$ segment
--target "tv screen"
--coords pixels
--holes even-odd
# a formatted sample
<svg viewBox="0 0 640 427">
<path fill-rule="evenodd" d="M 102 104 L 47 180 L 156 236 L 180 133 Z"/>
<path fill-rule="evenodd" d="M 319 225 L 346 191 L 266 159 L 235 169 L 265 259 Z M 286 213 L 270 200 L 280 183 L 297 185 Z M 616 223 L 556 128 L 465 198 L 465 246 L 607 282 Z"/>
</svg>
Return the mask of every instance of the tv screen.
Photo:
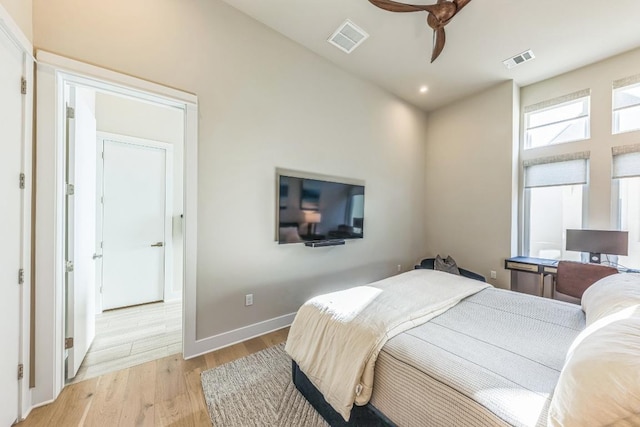
<svg viewBox="0 0 640 427">
<path fill-rule="evenodd" d="M 277 177 L 278 195 L 278 228 L 277 239 L 279 244 L 312 242 L 317 241 L 354 239 L 364 238 L 364 185 L 326 180 L 305 178 L 279 173 Z"/>
</svg>

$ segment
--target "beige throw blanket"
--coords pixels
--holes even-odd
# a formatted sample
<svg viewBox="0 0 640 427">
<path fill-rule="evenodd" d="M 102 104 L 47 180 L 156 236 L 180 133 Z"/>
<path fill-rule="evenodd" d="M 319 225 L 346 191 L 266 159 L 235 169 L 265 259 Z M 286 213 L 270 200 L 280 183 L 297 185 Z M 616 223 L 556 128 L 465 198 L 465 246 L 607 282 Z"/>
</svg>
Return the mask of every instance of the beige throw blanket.
<svg viewBox="0 0 640 427">
<path fill-rule="evenodd" d="M 374 365 L 380 350 L 387 340 L 404 331 L 424 323 L 455 305 L 462 299 L 490 286 L 486 283 L 439 271 L 421 269 L 394 276 L 365 286 L 361 286 L 319 296 L 310 300 L 300 308 L 291 327 L 285 349 L 324 397 L 328 403 L 348 421 L 353 404 L 364 405 L 369 401 L 372 392 Z"/>
</svg>

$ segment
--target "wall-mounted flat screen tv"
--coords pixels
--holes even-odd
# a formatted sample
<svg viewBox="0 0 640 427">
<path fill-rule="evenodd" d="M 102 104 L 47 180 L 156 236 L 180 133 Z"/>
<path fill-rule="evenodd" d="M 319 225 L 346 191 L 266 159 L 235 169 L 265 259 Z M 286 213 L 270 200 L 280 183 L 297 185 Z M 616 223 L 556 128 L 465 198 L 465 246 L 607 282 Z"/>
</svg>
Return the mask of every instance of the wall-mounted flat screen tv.
<svg viewBox="0 0 640 427">
<path fill-rule="evenodd" d="M 365 187 L 362 181 L 338 178 L 331 178 L 314 174 L 307 174 L 300 172 L 278 170 L 276 186 L 278 208 L 277 213 L 277 234 L 276 239 L 279 244 L 314 242 L 332 240 L 361 239 L 364 235 L 364 203 Z"/>
</svg>

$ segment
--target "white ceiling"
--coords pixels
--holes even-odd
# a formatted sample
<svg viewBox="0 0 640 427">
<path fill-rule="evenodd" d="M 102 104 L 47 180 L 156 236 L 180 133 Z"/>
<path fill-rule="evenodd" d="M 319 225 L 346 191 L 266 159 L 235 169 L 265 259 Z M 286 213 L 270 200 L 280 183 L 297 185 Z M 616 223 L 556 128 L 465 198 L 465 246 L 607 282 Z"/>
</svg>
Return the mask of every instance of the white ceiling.
<svg viewBox="0 0 640 427">
<path fill-rule="evenodd" d="M 432 31 L 426 24 L 426 13 L 394 13 L 379 9 L 366 0 L 223 0 L 229 4 L 339 66 L 381 87 L 424 110 L 429 111 L 510 78 L 522 87 L 640 46 L 640 0 L 473 0 L 446 26 L 447 41 L 443 52 L 433 64 L 429 63 L 432 47 Z M 351 54 L 345 53 L 325 41 L 347 17 L 371 36 Z M 503 66 L 502 61 L 531 48 L 537 59 L 509 70 Z M 415 0 L 413 4 L 432 4 L 436 1 Z M 421 85 L 429 86 L 426 94 L 418 93 Z"/>
</svg>

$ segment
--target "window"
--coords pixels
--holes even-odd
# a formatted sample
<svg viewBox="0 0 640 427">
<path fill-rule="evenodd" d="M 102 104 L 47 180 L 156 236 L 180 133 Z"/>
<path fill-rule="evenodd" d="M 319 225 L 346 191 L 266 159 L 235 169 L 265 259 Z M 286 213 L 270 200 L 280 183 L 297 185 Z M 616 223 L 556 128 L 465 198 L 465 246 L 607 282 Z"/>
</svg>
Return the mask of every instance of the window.
<svg viewBox="0 0 640 427">
<path fill-rule="evenodd" d="M 580 260 L 580 254 L 572 251 L 566 252 L 566 229 L 583 229 L 583 215 L 586 196 L 589 151 L 570 155 L 530 160 L 524 162 L 524 178 L 525 182 L 524 197 L 524 252 L 526 256 L 551 259 Z"/>
<path fill-rule="evenodd" d="M 585 90 L 530 106 L 524 108 L 524 121 L 525 135 L 524 148 L 528 149 L 586 139 L 590 138 L 590 90 Z"/>
<path fill-rule="evenodd" d="M 616 201 L 614 208 L 617 229 L 629 232 L 628 256 L 618 256 L 616 260 L 611 258 L 611 262 L 616 262 L 622 266 L 636 269 L 640 268 L 640 144 L 631 146 L 613 147 L 613 167 L 612 171 L 613 183 L 613 193 Z"/>
<path fill-rule="evenodd" d="M 640 130 L 640 75 L 633 77 L 616 81 L 613 85 L 613 106 L 612 133 L 617 134 L 636 130 Z"/>
</svg>

